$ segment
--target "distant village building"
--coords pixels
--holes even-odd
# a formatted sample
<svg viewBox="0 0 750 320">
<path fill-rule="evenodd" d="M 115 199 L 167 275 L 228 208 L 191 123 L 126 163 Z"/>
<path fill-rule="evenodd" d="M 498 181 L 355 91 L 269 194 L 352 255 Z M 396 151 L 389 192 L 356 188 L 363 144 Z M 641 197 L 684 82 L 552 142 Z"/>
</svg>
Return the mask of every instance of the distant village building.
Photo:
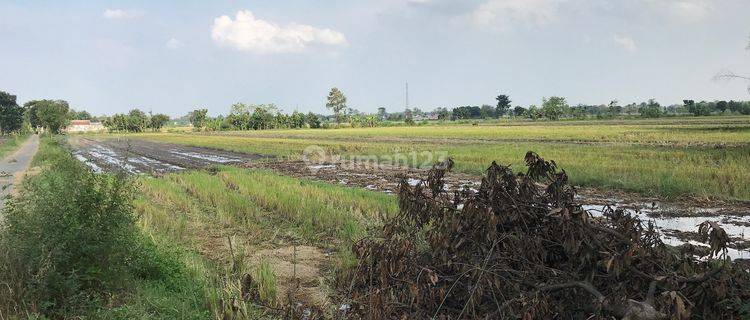
<svg viewBox="0 0 750 320">
<path fill-rule="evenodd" d="M 68 125 L 66 130 L 70 133 L 79 132 L 89 132 L 102 131 L 106 129 L 101 122 L 93 122 L 90 120 L 71 120 L 70 124 Z"/>
</svg>

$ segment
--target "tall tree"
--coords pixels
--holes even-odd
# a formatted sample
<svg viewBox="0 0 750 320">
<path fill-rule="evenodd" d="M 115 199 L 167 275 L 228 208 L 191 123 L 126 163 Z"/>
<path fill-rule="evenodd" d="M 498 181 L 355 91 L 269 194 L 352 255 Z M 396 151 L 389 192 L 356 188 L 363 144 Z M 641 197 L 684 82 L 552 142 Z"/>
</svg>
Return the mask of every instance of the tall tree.
<svg viewBox="0 0 750 320">
<path fill-rule="evenodd" d="M 345 96 L 338 88 L 334 87 L 329 93 L 327 100 L 326 107 L 332 110 L 336 116 L 337 123 L 340 123 L 342 118 L 342 113 L 347 107 L 346 103 L 347 99 Z"/>
<path fill-rule="evenodd" d="M 37 111 L 39 100 L 32 100 L 24 103 L 25 115 L 27 120 L 32 128 L 34 129 L 38 128 L 42 126 L 40 121 L 37 115 Z"/>
<path fill-rule="evenodd" d="M 321 126 L 321 121 L 317 114 L 310 112 L 305 116 L 305 121 L 310 128 L 320 128 Z"/>
<path fill-rule="evenodd" d="M 91 120 L 92 118 L 91 114 L 88 112 L 84 110 L 80 111 L 70 110 L 70 113 L 69 118 L 72 120 Z"/>
<path fill-rule="evenodd" d="M 495 117 L 496 113 L 496 108 L 494 108 L 490 105 L 486 105 L 486 104 L 481 106 L 480 113 L 481 118 L 491 118 Z"/>
<path fill-rule="evenodd" d="M 149 119 L 146 113 L 136 108 L 132 110 L 128 113 L 128 119 L 127 130 L 131 132 L 143 132 L 149 124 Z"/>
<path fill-rule="evenodd" d="M 16 103 L 16 96 L 0 90 L 0 133 L 5 134 L 15 132 L 21 129 L 23 125 L 23 119 L 24 109 Z"/>
<path fill-rule="evenodd" d="M 511 101 L 508 95 L 499 95 L 496 97 L 497 103 L 495 113 L 497 117 L 500 117 L 506 114 L 509 110 L 511 106 Z"/>
<path fill-rule="evenodd" d="M 378 110 L 377 116 L 378 114 L 378 116 L 381 120 L 386 118 L 386 108 L 384 107 L 379 107 Z"/>
<path fill-rule="evenodd" d="M 32 106 L 38 125 L 53 134 L 59 134 L 62 129 L 66 127 L 69 121 L 69 104 L 63 100 L 36 100 Z"/>
<path fill-rule="evenodd" d="M 544 99 L 542 106 L 542 111 L 545 117 L 551 120 L 557 120 L 563 115 L 564 115 L 569 107 L 567 103 L 565 98 L 561 97 L 553 96 L 548 99 Z"/>
<path fill-rule="evenodd" d="M 168 115 L 162 114 L 157 114 L 152 116 L 151 115 L 149 126 L 152 130 L 157 131 L 161 129 L 162 127 L 168 123 L 170 119 Z"/>
<path fill-rule="evenodd" d="M 200 129 L 204 127 L 207 119 L 207 109 L 197 109 L 193 111 L 192 111 L 189 116 L 189 120 L 193 126 L 195 128 Z"/>
</svg>

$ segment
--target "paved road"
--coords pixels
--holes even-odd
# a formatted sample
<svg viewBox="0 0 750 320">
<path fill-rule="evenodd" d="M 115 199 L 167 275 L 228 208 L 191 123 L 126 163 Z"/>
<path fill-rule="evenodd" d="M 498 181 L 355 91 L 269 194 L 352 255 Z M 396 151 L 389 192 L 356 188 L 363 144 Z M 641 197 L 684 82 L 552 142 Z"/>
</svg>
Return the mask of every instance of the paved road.
<svg viewBox="0 0 750 320">
<path fill-rule="evenodd" d="M 6 197 L 11 193 L 15 183 L 20 182 L 23 174 L 28 167 L 39 146 L 39 139 L 37 135 L 32 135 L 26 140 L 20 148 L 13 153 L 0 160 L 0 209 L 4 208 Z"/>
</svg>

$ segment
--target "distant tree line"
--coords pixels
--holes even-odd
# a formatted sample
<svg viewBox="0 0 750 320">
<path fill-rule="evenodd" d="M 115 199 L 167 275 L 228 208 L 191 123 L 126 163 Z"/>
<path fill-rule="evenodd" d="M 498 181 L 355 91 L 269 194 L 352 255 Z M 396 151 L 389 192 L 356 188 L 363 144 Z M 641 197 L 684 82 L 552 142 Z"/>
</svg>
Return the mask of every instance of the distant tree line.
<svg viewBox="0 0 750 320">
<path fill-rule="evenodd" d="M 229 113 L 226 117 L 221 115 L 212 118 L 207 115 L 207 109 L 197 109 L 191 112 L 188 116 L 189 121 L 192 126 L 198 130 L 220 131 L 225 130 L 255 130 L 278 129 L 313 128 L 322 128 L 323 121 L 320 116 L 311 112 L 306 114 L 295 111 L 290 114 L 286 114 L 280 111 L 276 105 L 272 104 L 253 104 L 235 103 L 231 108 Z"/>
<path fill-rule="evenodd" d="M 626 116 L 635 116 L 647 118 L 655 118 L 664 116 L 685 115 L 703 116 L 725 114 L 737 114 L 750 115 L 750 101 L 728 101 L 696 102 L 692 100 L 684 100 L 682 105 L 663 106 L 653 99 L 638 104 L 634 103 L 623 106 L 619 104 L 617 100 L 613 100 L 609 104 L 593 105 L 578 104 L 570 107 L 565 98 L 555 96 L 544 98 L 541 106 L 532 105 L 527 108 L 516 106 L 510 109 L 508 97 L 503 95 L 502 104 L 495 107 L 489 105 L 477 106 L 463 106 L 453 108 L 450 112 L 445 108 L 437 108 L 433 113 L 439 120 L 484 119 L 497 118 L 505 116 L 517 118 L 557 120 L 564 119 L 580 119 L 595 118 L 602 119 Z"/>
<path fill-rule="evenodd" d="M 147 114 L 141 110 L 136 108 L 125 114 L 116 114 L 103 120 L 103 125 L 111 131 L 118 132 L 143 132 L 147 130 L 158 131 L 166 125 L 170 120 L 169 116 L 162 114 L 157 114 L 153 115 Z"/>
</svg>

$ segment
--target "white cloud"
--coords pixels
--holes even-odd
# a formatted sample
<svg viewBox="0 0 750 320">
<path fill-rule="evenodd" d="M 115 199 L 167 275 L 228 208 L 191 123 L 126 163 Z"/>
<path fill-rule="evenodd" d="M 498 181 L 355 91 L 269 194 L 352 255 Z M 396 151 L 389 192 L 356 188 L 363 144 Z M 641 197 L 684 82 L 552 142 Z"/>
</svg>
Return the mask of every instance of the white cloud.
<svg viewBox="0 0 750 320">
<path fill-rule="evenodd" d="M 613 38 L 614 42 L 621 47 L 629 52 L 633 53 L 637 51 L 637 46 L 634 40 L 631 38 L 627 36 L 619 35 L 615 35 Z"/>
<path fill-rule="evenodd" d="M 683 0 L 674 2 L 671 9 L 673 13 L 680 17 L 690 20 L 695 21 L 701 20 L 707 16 L 713 9 L 713 5 L 707 1 L 701 0 Z"/>
<path fill-rule="evenodd" d="M 142 12 L 136 11 L 127 10 L 119 9 L 106 9 L 102 15 L 104 18 L 111 19 L 130 19 L 137 18 L 143 15 Z"/>
<path fill-rule="evenodd" d="M 714 11 L 714 4 L 709 0 L 646 0 L 647 3 L 663 14 L 682 21 L 694 22 L 702 20 Z"/>
<path fill-rule="evenodd" d="M 280 26 L 274 23 L 256 18 L 250 10 L 237 11 L 235 20 L 226 15 L 216 18 L 211 28 L 211 34 L 214 41 L 222 45 L 231 46 L 239 50 L 257 53 L 271 53 L 300 52 L 312 45 L 342 45 L 347 43 L 345 36 L 340 32 L 326 28 L 322 29 L 308 25 L 292 23 L 285 26 Z"/>
<path fill-rule="evenodd" d="M 171 38 L 166 42 L 165 46 L 170 49 L 177 49 L 183 46 L 183 43 L 177 39 L 175 38 Z"/>
<path fill-rule="evenodd" d="M 474 23 L 480 26 L 489 26 L 501 29 L 507 29 L 516 24 L 522 24 L 528 26 L 536 27 L 545 25 L 557 19 L 558 11 L 558 5 L 565 0 L 489 0 L 483 3 L 472 12 L 471 19 Z"/>
</svg>

